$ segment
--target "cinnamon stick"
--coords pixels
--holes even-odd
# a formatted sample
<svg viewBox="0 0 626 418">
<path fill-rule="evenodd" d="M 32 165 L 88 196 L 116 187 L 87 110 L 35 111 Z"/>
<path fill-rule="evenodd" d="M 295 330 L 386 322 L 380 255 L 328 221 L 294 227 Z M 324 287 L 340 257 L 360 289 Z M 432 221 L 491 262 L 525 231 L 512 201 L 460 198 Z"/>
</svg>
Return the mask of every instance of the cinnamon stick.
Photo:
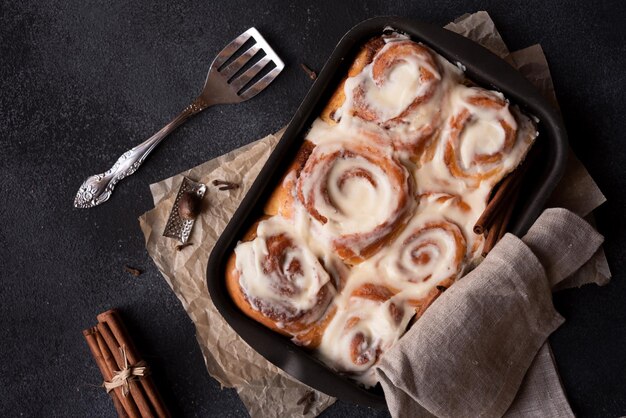
<svg viewBox="0 0 626 418">
<path fill-rule="evenodd" d="M 535 144 L 528 153 L 523 163 L 501 181 L 496 191 L 490 199 L 484 211 L 477 221 L 473 229 L 474 233 L 481 234 L 490 229 L 495 219 L 499 216 L 499 212 L 507 208 L 510 204 L 510 199 L 516 192 L 524 178 L 530 166 L 532 166 L 540 153 L 540 144 Z"/>
<path fill-rule="evenodd" d="M 497 233 L 493 230 L 495 230 L 492 225 L 492 229 L 490 229 L 487 233 L 484 245 L 483 244 L 482 257 L 486 257 L 488 253 L 492 250 L 496 243 L 497 235 Z"/>
<path fill-rule="evenodd" d="M 105 381 L 110 381 L 113 379 L 114 371 L 117 370 L 117 366 L 107 345 L 99 331 L 95 335 L 97 344 L 106 365 Z M 129 417 L 134 418 L 140 418 L 140 414 L 132 397 L 123 395 L 122 387 L 118 387 L 113 389 L 117 397 L 120 401 Z"/>
<path fill-rule="evenodd" d="M 169 418 L 170 415 L 151 378 L 147 373 L 147 367 L 142 361 L 117 311 L 111 310 L 98 315 L 99 322 L 96 326 L 83 331 L 84 337 L 101 372 L 105 382 L 120 381 L 121 376 L 130 376 L 126 381 L 129 392 L 124 396 L 124 386 L 114 387 L 109 393 L 113 400 L 118 416 L 125 418 L 141 418 L 150 417 Z M 124 370 L 129 373 L 118 376 L 116 372 Z M 133 375 L 140 378 L 132 379 Z"/>
<path fill-rule="evenodd" d="M 487 234 L 488 229 L 495 218 L 500 207 L 499 203 L 504 197 L 503 195 L 508 188 L 508 184 L 512 181 L 513 177 L 511 173 L 501 181 L 495 191 L 489 199 L 484 211 L 476 222 L 473 228 L 474 233 L 478 235 Z"/>
<path fill-rule="evenodd" d="M 127 358 L 131 365 L 138 363 L 141 359 L 123 323 L 119 314 L 116 310 L 109 310 L 98 315 L 97 318 L 100 323 L 99 327 L 107 329 L 115 340 L 118 346 L 125 346 Z M 152 411 L 150 416 L 155 416 L 161 418 L 171 417 L 150 375 L 140 378 L 138 382 L 149 403 Z"/>
<path fill-rule="evenodd" d="M 311 80 L 315 80 L 317 78 L 317 74 L 307 66 L 303 63 L 300 64 L 300 65 L 302 69 L 307 75 Z"/>
<path fill-rule="evenodd" d="M 502 222 L 501 222 L 497 237 L 497 242 L 505 235 L 517 201 L 519 196 L 519 188 L 515 194 L 512 203 L 507 207 L 506 211 L 503 216 Z"/>
<path fill-rule="evenodd" d="M 124 369 L 126 365 L 124 361 L 123 355 L 120 350 L 120 347 L 124 347 L 124 344 L 120 344 L 115 338 L 108 327 L 105 323 L 101 322 L 97 324 L 97 328 L 103 338 L 117 365 L 116 371 Z M 137 385 L 137 381 L 128 381 L 129 393 L 127 396 L 131 396 L 135 403 L 140 413 L 141 417 L 149 417 L 153 416 L 150 406 L 141 388 Z M 132 365 L 136 363 L 128 357 L 128 350 L 126 348 L 128 364 Z"/>
<path fill-rule="evenodd" d="M 237 189 L 239 186 L 239 184 L 223 180 L 215 179 L 217 180 L 213 180 L 212 184 L 218 187 L 219 190 L 228 190 Z"/>
<path fill-rule="evenodd" d="M 507 207 L 498 212 L 497 218 L 493 221 L 487 234 L 487 238 L 483 247 L 482 255 L 485 256 L 490 252 L 497 243 L 505 234 L 513 212 L 519 197 L 521 185 L 516 186 L 510 192 L 511 195 L 507 203 Z"/>
<path fill-rule="evenodd" d="M 98 367 L 104 379 L 107 380 L 108 370 L 97 343 L 95 335 L 98 331 L 95 327 L 89 329 L 83 330 L 83 334 Z M 119 418 L 126 418 L 128 416 L 121 402 L 114 392 L 111 392 L 110 395 Z"/>
<path fill-rule="evenodd" d="M 136 268 L 131 267 L 127 265 L 124 265 L 124 270 L 129 273 L 135 277 L 139 277 L 142 273 L 142 271 Z"/>
<path fill-rule="evenodd" d="M 501 181 L 499 186 L 487 205 L 484 211 L 477 221 L 473 229 L 475 234 L 483 234 L 494 222 L 503 206 L 507 204 L 507 201 L 510 197 L 513 191 L 521 181 L 523 177 L 520 167 L 511 173 Z"/>
</svg>

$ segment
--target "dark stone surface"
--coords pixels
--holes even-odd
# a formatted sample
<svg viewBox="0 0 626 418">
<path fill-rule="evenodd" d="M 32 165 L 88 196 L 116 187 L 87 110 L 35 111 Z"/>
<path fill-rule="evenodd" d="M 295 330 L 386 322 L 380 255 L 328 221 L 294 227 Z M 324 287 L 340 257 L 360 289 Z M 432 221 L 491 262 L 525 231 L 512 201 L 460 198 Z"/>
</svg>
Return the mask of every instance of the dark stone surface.
<svg viewBox="0 0 626 418">
<path fill-rule="evenodd" d="M 541 42 L 549 61 L 573 147 L 610 200 L 597 212 L 599 229 L 606 235 L 606 251 L 615 277 L 607 287 L 589 286 L 556 294 L 555 305 L 568 321 L 550 339 L 573 409 L 581 416 L 617 416 L 626 414 L 626 304 L 624 224 L 626 146 L 623 92 L 626 87 L 625 7 L 623 2 L 468 1 L 406 2 L 376 0 L 356 6 L 325 0 L 310 2 L 181 1 L 101 2 L 71 0 L 4 2 L 0 9 L 0 406 L 3 416 L 114 416 L 110 400 L 97 385 L 100 378 L 80 331 L 94 323 L 97 312 L 119 306 L 151 365 L 173 412 L 180 416 L 240 416 L 246 413 L 234 390 L 223 390 L 206 372 L 190 320 L 146 253 L 137 217 L 152 207 L 148 185 L 273 132 L 287 123 L 312 82 L 298 67 L 301 62 L 319 70 L 341 35 L 358 21 L 375 15 L 396 14 L 443 24 L 465 12 L 488 9 L 512 50 Z M 155 151 L 139 172 L 120 185 L 110 202 L 90 210 L 74 210 L 71 203 L 80 183 L 88 175 L 105 170 L 125 150 L 149 136 L 186 105 L 201 86 L 213 55 L 236 35 L 254 24 L 274 46 L 289 66 L 272 87 L 250 103 L 211 109 L 183 126 Z M 338 403 L 323 416 L 386 416 L 384 412 Z M 145 271 L 137 279 L 122 270 L 126 263 Z"/>
</svg>

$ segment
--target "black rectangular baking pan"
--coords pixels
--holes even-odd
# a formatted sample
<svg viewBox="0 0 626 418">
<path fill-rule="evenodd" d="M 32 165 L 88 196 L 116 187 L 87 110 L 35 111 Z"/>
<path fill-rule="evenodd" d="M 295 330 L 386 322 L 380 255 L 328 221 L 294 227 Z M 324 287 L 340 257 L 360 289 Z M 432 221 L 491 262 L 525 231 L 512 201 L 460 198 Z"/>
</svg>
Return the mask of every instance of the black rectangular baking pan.
<svg viewBox="0 0 626 418">
<path fill-rule="evenodd" d="M 346 401 L 377 407 L 385 407 L 384 395 L 379 385 L 369 390 L 324 365 L 309 352 L 246 316 L 232 301 L 225 286 L 225 265 L 237 242 L 261 214 L 263 205 L 292 161 L 314 119 L 318 116 L 351 64 L 359 48 L 369 39 L 391 29 L 407 34 L 414 40 L 425 44 L 452 62 L 463 65 L 469 78 L 480 85 L 500 91 L 511 101 L 539 120 L 539 139 L 542 147 L 540 162 L 533 166 L 532 175 L 524 179 L 526 183 L 508 230 L 518 236 L 524 234 L 540 213 L 552 191 L 562 176 L 566 158 L 567 144 L 566 133 L 559 114 L 523 76 L 507 63 L 481 46 L 459 35 L 437 26 L 397 17 L 378 17 L 360 23 L 349 31 L 338 44 L 294 116 L 281 139 L 212 251 L 207 268 L 207 284 L 213 302 L 221 314 L 235 331 L 253 348 L 272 363 L 300 381 L 322 392 Z"/>
</svg>

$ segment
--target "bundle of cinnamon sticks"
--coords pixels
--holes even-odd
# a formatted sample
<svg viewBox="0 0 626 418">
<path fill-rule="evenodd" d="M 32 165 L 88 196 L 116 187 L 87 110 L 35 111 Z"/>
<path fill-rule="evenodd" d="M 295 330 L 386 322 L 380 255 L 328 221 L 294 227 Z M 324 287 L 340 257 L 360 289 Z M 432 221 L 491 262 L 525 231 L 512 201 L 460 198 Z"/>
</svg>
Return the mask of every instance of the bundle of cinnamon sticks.
<svg viewBox="0 0 626 418">
<path fill-rule="evenodd" d="M 150 376 L 147 366 L 141 359 L 123 323 L 119 314 L 116 310 L 110 310 L 97 315 L 98 324 L 94 327 L 82 331 L 95 360 L 101 372 L 107 389 L 112 398 L 118 416 L 134 418 L 157 417 L 171 417 Z"/>
<path fill-rule="evenodd" d="M 515 170 L 502 180 L 490 199 L 485 210 L 476 223 L 473 229 L 476 234 L 484 234 L 485 238 L 485 242 L 482 255 L 486 256 L 497 243 L 505 234 L 518 201 L 524 178 L 538 157 L 539 152 L 539 148 L 536 143 L 529 152 L 524 162 Z"/>
</svg>

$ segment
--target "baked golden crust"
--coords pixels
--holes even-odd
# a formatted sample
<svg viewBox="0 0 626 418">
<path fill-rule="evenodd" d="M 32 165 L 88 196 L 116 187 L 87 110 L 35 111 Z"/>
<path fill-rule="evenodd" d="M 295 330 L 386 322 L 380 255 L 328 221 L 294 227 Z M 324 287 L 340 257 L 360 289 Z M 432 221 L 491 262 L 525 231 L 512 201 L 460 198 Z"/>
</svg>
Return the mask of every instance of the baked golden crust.
<svg viewBox="0 0 626 418">
<path fill-rule="evenodd" d="M 313 296 L 314 304 L 309 310 L 299 310 L 273 303 L 273 300 L 248 296 L 242 286 L 240 272 L 237 266 L 237 255 L 233 251 L 226 265 L 226 285 L 228 293 L 238 308 L 248 316 L 265 326 L 283 335 L 292 337 L 296 343 L 312 348 L 316 347 L 320 342 L 325 328 L 334 315 L 335 310 L 329 307 L 334 295 L 334 283 L 342 279 L 330 280 L 321 286 L 320 290 Z M 242 242 L 249 242 L 258 238 L 263 239 L 267 253 L 261 261 L 262 268 L 271 272 L 271 290 L 279 296 L 287 296 L 298 291 L 298 274 L 301 273 L 303 260 L 298 260 L 287 263 L 290 249 L 297 245 L 284 233 L 262 238 L 258 236 L 259 224 L 270 217 L 264 217 L 249 228 L 244 236 Z M 316 263 L 320 268 L 324 267 Z"/>
<path fill-rule="evenodd" d="M 274 331 L 286 336 L 291 335 L 283 329 L 277 326 L 276 322 L 267 317 L 261 312 L 253 308 L 244 293 L 240 285 L 240 274 L 236 267 L 236 255 L 234 251 L 229 258 L 226 265 L 226 286 L 229 294 L 233 301 L 242 312 L 251 318 Z M 244 236 L 241 242 L 248 242 L 256 239 L 256 232 L 258 225 L 264 218 L 254 223 Z"/>
<path fill-rule="evenodd" d="M 293 161 L 268 200 L 264 207 L 264 214 L 270 216 L 280 215 L 288 219 L 293 218 L 293 202 L 294 198 L 295 182 L 306 163 L 315 146 L 309 141 L 305 140 L 298 151 Z"/>
<path fill-rule="evenodd" d="M 330 99 L 328 103 L 322 111 L 319 117 L 326 123 L 333 125 L 337 123 L 336 112 L 343 104 L 346 98 L 344 90 L 344 86 L 346 79 L 357 75 L 362 71 L 364 67 L 371 63 L 377 52 L 384 47 L 385 43 L 382 37 L 374 37 L 364 44 L 356 56 L 346 75 L 342 80 Z"/>
</svg>

